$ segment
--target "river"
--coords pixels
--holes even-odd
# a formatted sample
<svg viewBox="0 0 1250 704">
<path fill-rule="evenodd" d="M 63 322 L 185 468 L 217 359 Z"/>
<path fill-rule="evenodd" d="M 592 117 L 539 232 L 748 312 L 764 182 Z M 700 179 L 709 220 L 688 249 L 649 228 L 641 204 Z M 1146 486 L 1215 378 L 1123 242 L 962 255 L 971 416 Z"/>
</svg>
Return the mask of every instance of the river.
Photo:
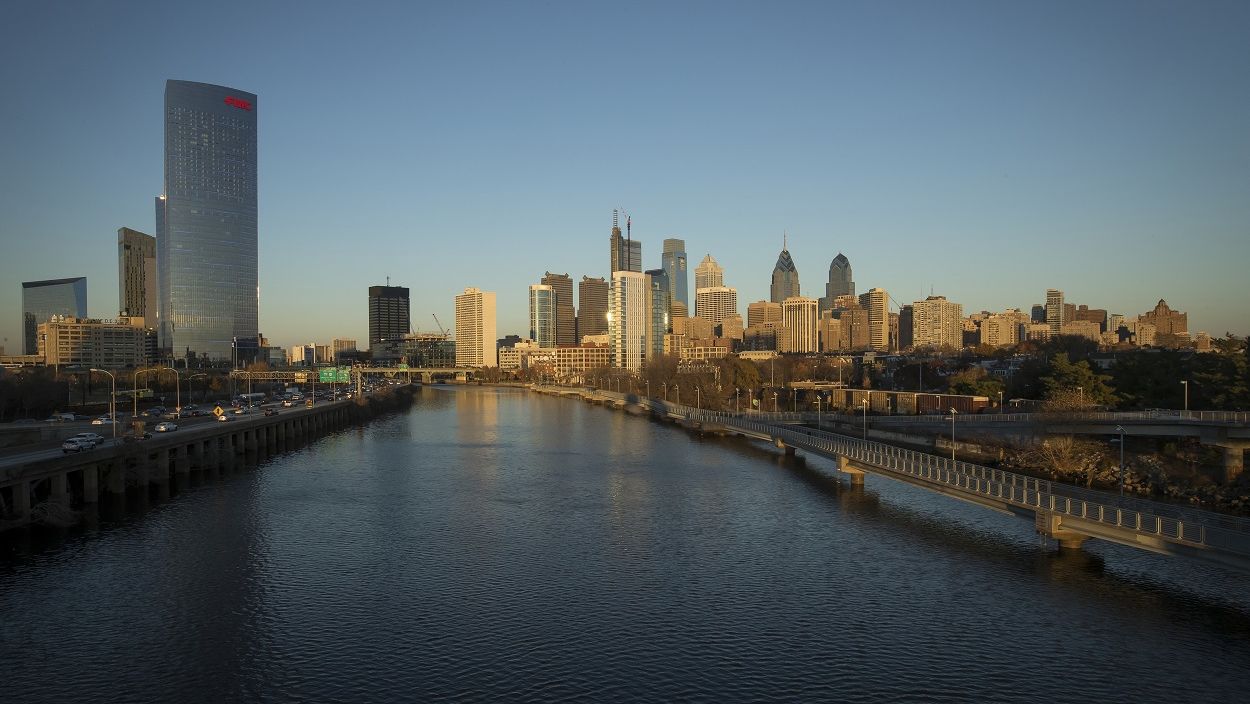
<svg viewBox="0 0 1250 704">
<path fill-rule="evenodd" d="M 442 701 L 1240 701 L 1250 690 L 1250 577 L 1215 566 L 1091 541 L 1080 554 L 1062 556 L 1035 537 L 1031 523 L 874 476 L 863 489 L 839 482 L 830 461 L 787 457 L 760 443 L 692 436 L 678 427 L 592 405 L 513 389 L 432 387 L 421 390 L 411 410 L 314 441 L 299 450 L 195 484 L 174 496 L 73 531 L 5 539 L 0 565 L 0 702 Z"/>
</svg>

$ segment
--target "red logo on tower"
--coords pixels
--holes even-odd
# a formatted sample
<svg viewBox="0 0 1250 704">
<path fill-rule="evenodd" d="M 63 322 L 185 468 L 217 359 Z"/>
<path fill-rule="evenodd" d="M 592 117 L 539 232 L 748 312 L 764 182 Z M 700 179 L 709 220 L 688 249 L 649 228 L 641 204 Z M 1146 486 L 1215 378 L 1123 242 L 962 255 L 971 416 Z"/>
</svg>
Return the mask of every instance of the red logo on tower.
<svg viewBox="0 0 1250 704">
<path fill-rule="evenodd" d="M 253 109 L 252 103 L 232 96 L 227 96 L 224 100 L 225 103 L 234 107 L 245 110 L 250 111 Z"/>
</svg>

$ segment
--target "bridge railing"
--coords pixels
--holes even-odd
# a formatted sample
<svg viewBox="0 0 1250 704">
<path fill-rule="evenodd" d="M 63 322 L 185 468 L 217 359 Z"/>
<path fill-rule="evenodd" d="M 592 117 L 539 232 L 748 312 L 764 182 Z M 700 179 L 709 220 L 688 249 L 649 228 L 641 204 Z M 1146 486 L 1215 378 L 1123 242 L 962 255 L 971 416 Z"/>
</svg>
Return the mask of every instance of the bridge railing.
<svg viewBox="0 0 1250 704">
<path fill-rule="evenodd" d="M 1180 543 L 1221 549 L 1250 557 L 1250 520 L 1140 499 L 1118 497 L 1099 491 L 1080 488 L 888 445 L 810 429 L 795 429 L 731 413 L 700 410 L 672 403 L 638 398 L 655 410 L 702 422 L 717 423 L 780 439 L 787 444 L 821 454 L 846 457 L 868 468 L 947 486 L 956 492 L 963 492 L 1025 508 L 1081 518 L 1132 532 Z"/>
</svg>

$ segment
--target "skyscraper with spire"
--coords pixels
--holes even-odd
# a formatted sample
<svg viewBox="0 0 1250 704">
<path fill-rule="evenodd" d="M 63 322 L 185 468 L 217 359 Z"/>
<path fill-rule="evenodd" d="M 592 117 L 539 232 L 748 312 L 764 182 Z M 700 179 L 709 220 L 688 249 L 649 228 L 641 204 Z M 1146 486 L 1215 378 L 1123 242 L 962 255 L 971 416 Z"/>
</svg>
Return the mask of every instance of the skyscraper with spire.
<svg viewBox="0 0 1250 704">
<path fill-rule="evenodd" d="M 770 301 L 776 303 L 782 303 L 788 298 L 800 296 L 799 276 L 788 249 L 786 239 L 783 234 L 783 247 L 772 273 Z"/>
<path fill-rule="evenodd" d="M 619 210 L 613 209 L 613 225 L 610 239 L 611 257 L 611 272 L 622 271 L 642 272 L 642 260 L 641 243 L 632 239 L 630 232 L 632 221 L 627 215 L 626 232 L 624 237 L 619 226 Z"/>
<path fill-rule="evenodd" d="M 825 296 L 820 299 L 820 311 L 834 310 L 834 301 L 839 296 L 855 296 L 855 286 L 852 277 L 852 269 L 848 259 L 844 254 L 839 253 L 830 264 Z"/>
</svg>

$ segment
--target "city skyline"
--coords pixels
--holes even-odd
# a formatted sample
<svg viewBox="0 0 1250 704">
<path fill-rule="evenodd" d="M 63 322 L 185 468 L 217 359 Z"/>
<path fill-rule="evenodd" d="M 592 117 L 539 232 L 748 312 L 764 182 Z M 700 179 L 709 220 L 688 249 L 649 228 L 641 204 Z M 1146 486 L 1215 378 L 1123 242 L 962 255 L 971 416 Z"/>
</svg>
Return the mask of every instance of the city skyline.
<svg viewBox="0 0 1250 704">
<path fill-rule="evenodd" d="M 816 287 L 838 251 L 851 258 L 860 290 L 881 287 L 900 305 L 937 293 L 971 311 L 1032 307 L 1053 287 L 1067 299 L 1129 316 L 1145 313 L 1161 298 L 1190 314 L 1190 331 L 1248 333 L 1240 263 L 1250 259 L 1248 176 L 1236 166 L 1250 150 L 1240 125 L 1250 116 L 1250 99 L 1239 77 L 1248 53 L 1233 28 L 1244 25 L 1246 7 L 1212 5 L 1202 14 L 1179 8 L 1109 3 L 1061 12 L 973 4 L 956 12 L 913 5 L 907 17 L 869 6 L 802 7 L 790 18 L 681 8 L 662 29 L 648 15 L 603 10 L 596 16 L 498 6 L 484 18 L 456 10 L 395 9 L 402 18 L 482 28 L 470 44 L 479 53 L 413 94 L 368 90 L 451 47 L 432 35 L 430 48 L 400 51 L 385 42 L 340 66 L 310 54 L 300 33 L 282 29 L 280 13 L 262 9 L 227 54 L 211 32 L 189 32 L 172 53 L 168 37 L 149 34 L 142 5 L 111 12 L 89 7 L 56 33 L 38 31 L 61 23 L 57 8 L 29 7 L 7 29 L 5 85 L 43 108 L 14 114 L 2 148 L 25 168 L 3 176 L 4 237 L 11 254 L 0 266 L 0 342 L 10 354 L 20 349 L 20 281 L 86 275 L 90 317 L 117 317 L 116 230 L 157 231 L 150 199 L 161 190 L 161 93 L 168 78 L 229 85 L 266 97 L 267 116 L 259 125 L 259 330 L 276 345 L 368 336 L 361 291 L 386 279 L 411 287 L 414 329 L 433 329 L 431 313 L 450 321 L 456 293 L 471 283 L 498 292 L 500 334 L 528 330 L 527 287 L 546 270 L 609 278 L 603 248 L 611 209 L 624 207 L 643 253 L 640 269 L 659 268 L 662 240 L 680 237 L 695 262 L 712 253 L 745 303 L 767 299 L 777 231 L 785 230 L 795 264 Z M 585 47 L 576 34 L 606 18 L 656 51 L 629 66 Z M 756 28 L 746 57 L 704 38 L 679 50 L 664 42 L 708 21 L 723 34 Z M 529 52 L 509 71 L 502 57 L 521 40 L 511 33 L 541 37 L 551 47 Z M 156 40 L 122 55 L 96 48 L 133 33 Z M 918 40 L 945 50 L 882 59 L 892 46 Z M 474 116 L 499 97 L 516 119 L 488 123 Z M 305 20 L 311 32 L 331 32 L 337 17 L 314 10 Z M 342 96 L 324 86 L 371 73 L 360 90 Z M 571 54 L 587 59 L 554 78 L 540 79 Z M 769 117 L 742 99 L 793 106 Z M 443 114 L 428 107 L 458 96 L 469 102 Z M 97 79 L 90 86 L 76 73 L 89 56 Z M 89 107 L 98 117 L 82 125 L 62 122 Z M 1132 29 L 1110 29 L 1128 8 L 1137 22 Z M 52 92 L 20 70 L 38 64 Z M 463 97 L 469 81 L 484 82 L 483 98 Z M 316 155 L 301 148 L 310 138 L 326 143 Z M 673 84 L 650 80 L 671 67 Z M 1043 50 L 1062 41 L 1068 57 Z M 530 76 L 523 90 L 504 79 Z M 445 263 L 474 259 L 469 271 Z M 786 134 L 757 126 L 785 123 Z M 273 60 L 286 47 L 297 59 Z M 243 18 L 242 5 L 222 13 Z"/>
</svg>

